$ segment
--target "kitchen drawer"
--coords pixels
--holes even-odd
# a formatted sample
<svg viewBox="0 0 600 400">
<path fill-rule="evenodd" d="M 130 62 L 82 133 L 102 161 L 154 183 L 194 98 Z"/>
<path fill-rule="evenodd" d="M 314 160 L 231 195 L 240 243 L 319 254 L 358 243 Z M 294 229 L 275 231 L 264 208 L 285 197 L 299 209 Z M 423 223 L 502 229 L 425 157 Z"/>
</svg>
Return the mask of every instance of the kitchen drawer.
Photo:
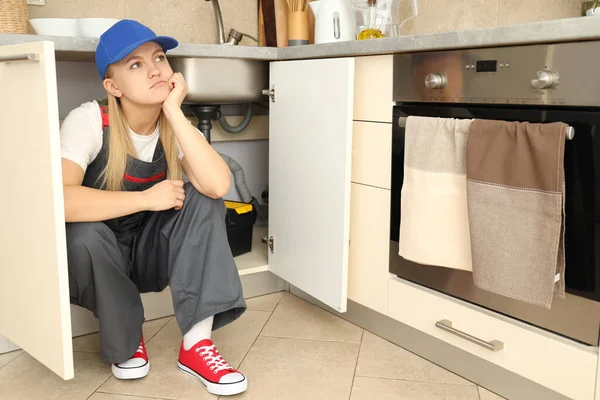
<svg viewBox="0 0 600 400">
<path fill-rule="evenodd" d="M 351 188 L 350 219 L 350 237 L 348 279 L 348 298 L 364 306 L 383 314 L 387 314 L 387 301 L 389 253 L 390 190 L 352 183 Z"/>
<path fill-rule="evenodd" d="M 393 96 L 392 92 L 393 86 L 393 55 L 382 55 L 380 56 L 367 56 L 355 58 L 355 76 L 354 99 L 354 120 L 385 122 L 391 123 L 393 110 Z"/>
<path fill-rule="evenodd" d="M 391 189 L 391 157 L 392 125 L 388 123 L 360 122 L 355 121 L 353 124 L 352 157 L 352 165 L 351 180 L 354 182 L 379 187 L 386 189 Z"/>
<path fill-rule="evenodd" d="M 405 281 L 390 275 L 388 293 L 388 315 L 394 319 L 464 350 L 564 395 L 574 399 L 593 399 L 595 386 L 597 359 L 598 355 L 593 349 L 519 322 Z M 443 320 L 451 321 L 454 328 L 487 342 L 496 341 L 502 342 L 503 348 L 496 351 L 489 350 L 479 345 L 436 327 L 436 322 Z"/>
</svg>

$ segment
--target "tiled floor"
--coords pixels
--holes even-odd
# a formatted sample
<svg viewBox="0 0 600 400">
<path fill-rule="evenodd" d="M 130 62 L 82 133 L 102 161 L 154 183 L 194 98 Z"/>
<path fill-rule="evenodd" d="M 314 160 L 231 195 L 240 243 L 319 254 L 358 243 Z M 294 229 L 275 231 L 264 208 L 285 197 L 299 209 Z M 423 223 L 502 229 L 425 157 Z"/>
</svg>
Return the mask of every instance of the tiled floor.
<svg viewBox="0 0 600 400">
<path fill-rule="evenodd" d="M 287 293 L 277 293 L 247 300 L 248 311 L 237 321 L 213 333 L 213 339 L 227 361 L 247 375 L 250 385 L 246 392 L 232 398 L 266 400 L 331 399 L 466 400 L 500 400 L 498 396 L 377 336 Z M 156 400 L 177 399 L 186 400 L 217 399 L 205 390 L 201 383 L 177 370 L 176 362 L 181 336 L 178 326 L 172 317 L 147 322 L 143 327 L 151 362 L 151 371 L 147 377 L 138 381 L 119 381 L 112 377 L 109 366 L 102 361 L 98 354 L 98 336 L 94 334 L 74 339 L 75 379 L 64 382 L 27 354 L 16 352 L 0 355 L 0 400 Z"/>
</svg>

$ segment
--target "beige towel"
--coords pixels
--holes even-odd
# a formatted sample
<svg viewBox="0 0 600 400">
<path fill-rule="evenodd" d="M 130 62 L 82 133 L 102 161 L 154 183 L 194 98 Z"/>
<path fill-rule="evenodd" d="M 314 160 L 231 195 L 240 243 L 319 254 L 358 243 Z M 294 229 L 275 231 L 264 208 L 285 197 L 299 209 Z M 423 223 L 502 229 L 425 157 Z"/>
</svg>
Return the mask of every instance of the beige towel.
<svg viewBox="0 0 600 400">
<path fill-rule="evenodd" d="M 401 215 L 399 247 L 399 256 L 416 263 L 472 271 L 466 196 L 466 169 L 465 162 L 467 133 L 472 120 L 461 120 L 446 118 L 411 117 L 407 119 L 405 135 L 404 181 L 401 193 Z"/>
<path fill-rule="evenodd" d="M 480 288 L 508 297 L 550 308 L 555 291 L 558 296 L 565 297 L 564 274 L 565 265 L 563 241 L 564 231 L 564 144 L 567 125 L 560 123 L 545 124 L 476 120 L 471 125 L 467 145 L 467 197 L 470 227 L 474 282 Z M 559 281 L 555 283 L 555 274 L 559 274 Z"/>
</svg>

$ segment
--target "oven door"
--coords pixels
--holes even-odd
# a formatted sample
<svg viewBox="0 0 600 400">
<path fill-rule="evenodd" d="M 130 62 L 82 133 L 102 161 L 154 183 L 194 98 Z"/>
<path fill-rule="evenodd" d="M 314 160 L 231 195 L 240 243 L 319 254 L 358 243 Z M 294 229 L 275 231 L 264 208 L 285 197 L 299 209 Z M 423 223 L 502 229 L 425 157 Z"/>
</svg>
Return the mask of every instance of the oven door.
<svg viewBox="0 0 600 400">
<path fill-rule="evenodd" d="M 600 188 L 600 173 L 596 174 L 600 161 L 600 141 L 595 137 L 600 126 L 600 109 L 490 106 L 463 104 L 399 103 L 394 107 L 394 124 L 392 144 L 392 172 L 390 238 L 390 272 L 400 277 L 487 308 L 590 345 L 598 345 L 600 325 L 600 264 L 595 251 L 600 248 L 599 221 L 600 210 L 597 193 Z M 565 122 L 575 129 L 575 137 L 565 144 L 566 217 L 565 224 L 566 281 L 567 291 L 567 300 L 556 300 L 549 310 L 488 292 L 475 287 L 471 273 L 437 266 L 422 266 L 404 259 L 398 255 L 400 218 L 400 200 L 403 181 L 404 149 L 404 123 L 397 123 L 410 115 L 415 116 L 490 119 L 512 121 L 527 121 L 533 123 Z"/>
</svg>

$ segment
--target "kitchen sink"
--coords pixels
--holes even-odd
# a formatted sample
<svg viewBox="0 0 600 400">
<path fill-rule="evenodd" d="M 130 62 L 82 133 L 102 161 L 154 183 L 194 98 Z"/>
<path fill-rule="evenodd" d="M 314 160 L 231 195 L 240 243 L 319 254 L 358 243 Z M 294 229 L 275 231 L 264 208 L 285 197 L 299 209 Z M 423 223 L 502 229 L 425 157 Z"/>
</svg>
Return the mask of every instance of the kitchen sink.
<svg viewBox="0 0 600 400">
<path fill-rule="evenodd" d="M 263 99 L 262 90 L 268 88 L 269 80 L 269 61 L 223 58 L 186 57 L 170 57 L 169 62 L 174 72 L 181 72 L 185 79 L 188 86 L 188 94 L 183 103 L 190 104 L 208 104 L 212 105 L 233 104 L 253 102 Z"/>
</svg>

